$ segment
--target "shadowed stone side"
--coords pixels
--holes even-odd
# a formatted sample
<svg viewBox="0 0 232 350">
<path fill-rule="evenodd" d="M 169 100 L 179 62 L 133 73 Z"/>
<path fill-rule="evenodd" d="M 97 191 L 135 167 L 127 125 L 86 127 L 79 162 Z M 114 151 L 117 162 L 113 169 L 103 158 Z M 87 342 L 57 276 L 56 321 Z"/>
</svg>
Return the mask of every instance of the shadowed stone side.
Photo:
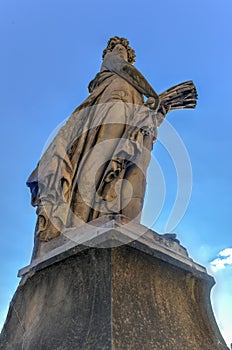
<svg viewBox="0 0 232 350">
<path fill-rule="evenodd" d="M 107 350 L 111 348 L 111 250 L 91 249 L 38 272 L 21 287 L 19 287 L 12 301 L 8 316 L 0 340 L 0 350 L 77 350 L 86 349 Z"/>
<path fill-rule="evenodd" d="M 227 349 L 226 345 L 220 334 L 211 309 L 210 298 L 210 290 L 214 282 L 210 276 L 195 271 L 189 272 L 143 253 L 139 253 L 126 245 L 120 249 L 114 249 L 112 256 L 112 299 L 113 345 L 112 349 L 129 349 L 139 350 L 143 349 L 166 350 L 208 350 Z"/>
<path fill-rule="evenodd" d="M 163 254 L 163 259 L 160 252 L 158 257 L 155 251 L 147 249 L 138 242 L 133 242 L 128 245 L 105 249 L 97 248 L 88 248 L 36 272 L 19 287 L 12 301 L 6 322 L 0 338 L 0 350 L 119 350 L 224 350 L 228 349 L 219 331 L 212 312 L 209 295 L 214 281 L 212 277 L 194 267 L 188 266 Z"/>
</svg>

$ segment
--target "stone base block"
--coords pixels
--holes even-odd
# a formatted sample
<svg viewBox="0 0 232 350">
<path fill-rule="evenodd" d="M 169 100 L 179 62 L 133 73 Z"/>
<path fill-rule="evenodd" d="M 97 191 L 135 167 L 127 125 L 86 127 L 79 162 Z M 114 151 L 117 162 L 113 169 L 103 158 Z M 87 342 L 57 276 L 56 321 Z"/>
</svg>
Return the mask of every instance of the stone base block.
<svg viewBox="0 0 232 350">
<path fill-rule="evenodd" d="M 139 239 L 120 246 L 100 248 L 81 245 L 74 247 L 65 255 L 53 257 L 53 260 L 43 261 L 27 269 L 11 303 L 9 311 L 0 339 L 0 350 L 88 350 L 152 350 L 224 350 L 228 349 L 219 331 L 212 312 L 210 300 L 210 291 L 215 281 L 206 272 L 204 268 L 196 264 L 190 259 L 170 250 L 167 245 L 152 242 L 150 233 Z"/>
</svg>

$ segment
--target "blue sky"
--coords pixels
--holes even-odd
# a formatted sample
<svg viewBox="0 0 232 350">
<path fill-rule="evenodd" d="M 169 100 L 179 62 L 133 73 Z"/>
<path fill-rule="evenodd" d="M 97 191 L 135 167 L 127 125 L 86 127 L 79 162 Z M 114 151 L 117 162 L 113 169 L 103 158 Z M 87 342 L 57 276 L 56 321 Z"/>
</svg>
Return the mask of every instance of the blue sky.
<svg viewBox="0 0 232 350">
<path fill-rule="evenodd" d="M 89 82 L 99 70 L 102 52 L 109 37 L 116 35 L 127 37 L 137 54 L 136 66 L 145 76 L 157 92 L 161 92 L 171 86 L 191 78 L 197 86 L 199 95 L 198 108 L 194 111 L 177 111 L 168 115 L 168 120 L 178 133 L 184 143 L 190 157 L 193 175 L 193 186 L 191 199 L 186 213 L 174 231 L 194 260 L 207 267 L 209 272 L 214 275 L 217 282 L 212 294 L 213 303 L 218 323 L 227 342 L 232 342 L 232 268 L 231 249 L 232 199 L 231 131 L 232 123 L 231 113 L 232 43 L 232 31 L 231 22 L 232 0 L 213 1 L 209 0 L 189 2 L 184 0 L 110 1 L 105 0 L 82 2 L 74 0 L 2 0 L 0 6 L 1 78 L 0 82 L 1 144 L 2 155 L 1 172 L 1 235 L 0 258 L 1 267 L 0 298 L 0 323 L 5 318 L 9 302 L 18 284 L 17 270 L 29 262 L 32 248 L 35 217 L 34 209 L 30 205 L 30 196 L 24 182 L 40 157 L 44 145 L 49 135 L 88 95 L 87 86 Z M 177 183 L 175 169 L 163 146 L 159 143 L 154 147 L 153 156 L 159 163 L 164 174 L 166 185 L 166 197 L 162 213 L 153 228 L 160 233 L 164 231 L 175 197 Z M 226 258 L 225 264 L 220 263 Z"/>
</svg>

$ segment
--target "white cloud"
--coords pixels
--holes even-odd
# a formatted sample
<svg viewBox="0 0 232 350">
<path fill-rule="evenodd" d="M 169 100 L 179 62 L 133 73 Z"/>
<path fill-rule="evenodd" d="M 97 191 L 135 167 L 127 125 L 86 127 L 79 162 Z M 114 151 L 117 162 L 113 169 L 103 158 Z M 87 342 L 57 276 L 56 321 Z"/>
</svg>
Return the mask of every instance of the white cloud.
<svg viewBox="0 0 232 350">
<path fill-rule="evenodd" d="M 227 266 L 232 266 L 232 248 L 227 248 L 219 252 L 218 256 L 219 257 L 210 262 L 210 263 L 212 270 L 216 272 L 218 270 L 223 269 Z"/>
</svg>

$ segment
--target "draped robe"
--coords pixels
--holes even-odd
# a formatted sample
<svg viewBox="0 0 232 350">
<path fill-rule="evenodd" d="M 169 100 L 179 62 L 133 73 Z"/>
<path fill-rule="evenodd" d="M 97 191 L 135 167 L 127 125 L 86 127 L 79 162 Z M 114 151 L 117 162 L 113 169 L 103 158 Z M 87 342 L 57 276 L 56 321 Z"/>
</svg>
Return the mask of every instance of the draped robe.
<svg viewBox="0 0 232 350">
<path fill-rule="evenodd" d="M 49 240 L 59 235 L 64 228 L 79 226 L 85 222 L 89 222 L 103 215 L 114 214 L 122 214 L 133 220 L 139 221 L 143 204 L 146 184 L 146 172 L 149 162 L 153 143 L 156 138 L 157 127 L 165 116 L 161 113 L 157 113 L 144 105 L 143 95 L 155 98 L 156 110 L 158 107 L 159 99 L 156 93 L 138 70 L 119 56 L 108 52 L 103 62 L 101 71 L 89 85 L 90 95 L 72 114 L 51 143 L 43 155 L 36 168 L 30 176 L 27 182 L 32 194 L 32 205 L 37 207 L 38 218 L 36 228 L 36 237 L 43 241 Z"/>
</svg>

